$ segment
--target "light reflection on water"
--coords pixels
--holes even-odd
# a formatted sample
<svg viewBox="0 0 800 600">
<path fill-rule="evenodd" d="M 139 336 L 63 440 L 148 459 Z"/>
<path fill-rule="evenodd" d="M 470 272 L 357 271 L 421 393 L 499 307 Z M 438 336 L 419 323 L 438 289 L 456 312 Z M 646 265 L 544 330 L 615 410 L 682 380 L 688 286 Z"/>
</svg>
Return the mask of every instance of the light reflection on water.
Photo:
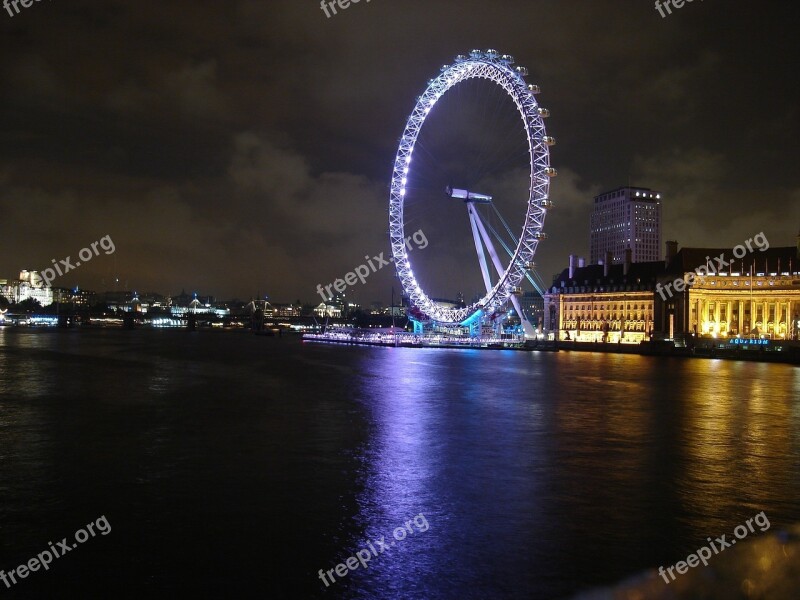
<svg viewBox="0 0 800 600">
<path fill-rule="evenodd" d="M 351 573 L 351 595 L 367 598 L 377 590 L 392 590 L 391 597 L 553 597 L 570 589 L 570 577 L 597 581 L 612 580 L 622 564 L 630 564 L 629 572 L 655 565 L 684 546 L 691 549 L 710 535 L 721 534 L 767 507 L 777 515 L 800 519 L 798 440 L 796 369 L 780 365 L 676 360 L 657 361 L 621 355 L 482 353 L 478 351 L 410 351 L 393 349 L 367 357 L 359 395 L 375 429 L 364 452 L 365 489 L 359 500 L 358 528 L 364 540 L 384 535 L 422 511 L 432 525 L 429 531 L 404 540 L 395 554 L 377 557 L 369 570 Z M 363 547 L 363 541 L 353 540 L 352 553 Z"/>
<path fill-rule="evenodd" d="M 681 447 L 684 453 L 685 471 L 680 480 L 682 502 L 690 524 L 715 523 L 720 533 L 727 531 L 731 523 L 759 512 L 766 506 L 775 506 L 784 511 L 793 510 L 797 505 L 796 485 L 798 464 L 797 449 L 798 445 L 796 411 L 799 399 L 798 388 L 791 388 L 795 368 L 783 373 L 783 378 L 775 379 L 775 370 L 766 364 L 712 362 L 710 372 L 702 370 L 703 361 L 688 365 L 687 399 L 686 403 L 687 421 L 682 433 Z"/>
<path fill-rule="evenodd" d="M 618 580 L 648 567 L 674 563 L 713 535 L 722 535 L 763 509 L 774 525 L 800 521 L 800 370 L 794 366 L 576 353 L 533 353 L 345 347 L 300 344 L 295 340 L 228 334 L 85 332 L 12 333 L 0 331 L 0 453 L 1 464 L 0 567 L 28 557 L 46 539 L 71 532 L 85 519 L 107 512 L 115 532 L 73 558 L 72 567 L 29 581 L 27 589 L 44 597 L 73 583 L 77 591 L 101 582 L 118 597 L 155 597 L 188 591 L 253 597 L 270 588 L 276 597 L 431 598 L 561 598 L 585 587 Z M 431 528 L 415 533 L 327 589 L 316 576 L 319 568 L 329 569 L 381 537 L 391 542 L 393 530 L 422 512 Z"/>
</svg>

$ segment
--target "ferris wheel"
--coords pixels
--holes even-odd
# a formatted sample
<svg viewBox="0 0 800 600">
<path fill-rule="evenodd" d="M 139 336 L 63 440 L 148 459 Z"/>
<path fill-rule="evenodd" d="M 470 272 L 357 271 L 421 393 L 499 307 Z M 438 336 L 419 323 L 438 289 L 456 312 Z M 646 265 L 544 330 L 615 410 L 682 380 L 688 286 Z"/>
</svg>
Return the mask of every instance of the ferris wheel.
<svg viewBox="0 0 800 600">
<path fill-rule="evenodd" d="M 523 278 L 532 282 L 533 259 L 540 241 L 546 238 L 543 227 L 547 211 L 552 205 L 549 196 L 550 179 L 556 175 L 556 170 L 550 166 L 549 147 L 556 143 L 554 138 L 547 135 L 544 122 L 550 112 L 537 103 L 538 85 L 526 84 L 527 68 L 515 65 L 514 57 L 490 50 L 472 50 L 468 56 L 458 55 L 453 65 L 444 65 L 419 98 L 407 121 L 395 160 L 390 190 L 389 215 L 391 249 L 398 276 L 411 305 L 410 313 L 415 322 L 427 321 L 446 326 L 471 326 L 496 318 L 510 300 L 520 317 L 526 337 L 534 335 L 533 326 L 524 317 L 519 300 Z M 513 234 L 494 204 L 494 197 L 485 190 L 466 189 L 449 184 L 443 191 L 442 202 L 462 201 L 467 211 L 485 292 L 482 297 L 462 307 L 447 306 L 432 299 L 423 289 L 416 276 L 408 253 L 404 214 L 410 182 L 415 170 L 414 151 L 425 123 L 445 94 L 468 81 L 477 79 L 485 80 L 499 87 L 513 103 L 524 130 L 522 142 L 527 146 L 526 161 L 529 165 L 529 194 L 524 204 L 525 214 L 519 233 Z M 501 243 L 508 259 L 502 260 L 490 234 L 492 227 L 481 215 L 480 206 L 492 207 L 513 238 L 511 243 Z M 486 257 L 487 252 L 491 262 L 492 270 Z"/>
</svg>

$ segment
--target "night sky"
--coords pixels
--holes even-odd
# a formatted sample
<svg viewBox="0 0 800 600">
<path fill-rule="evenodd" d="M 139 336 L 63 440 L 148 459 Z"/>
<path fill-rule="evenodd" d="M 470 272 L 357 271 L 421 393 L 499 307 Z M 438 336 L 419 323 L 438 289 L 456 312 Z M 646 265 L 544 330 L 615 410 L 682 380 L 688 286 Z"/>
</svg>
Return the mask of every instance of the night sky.
<svg viewBox="0 0 800 600">
<path fill-rule="evenodd" d="M 113 288 L 176 294 L 183 289 L 226 298 L 268 295 L 273 301 L 319 301 L 315 286 L 330 283 L 380 251 L 389 255 L 387 213 L 388 187 L 398 140 L 413 103 L 442 65 L 473 48 L 497 48 L 531 70 L 527 81 L 541 85 L 540 103 L 551 110 L 547 132 L 558 140 L 550 159 L 559 172 L 550 191 L 556 208 L 549 213 L 537 260 L 546 283 L 565 266 L 570 252 L 588 256 L 589 207 L 594 194 L 628 184 L 651 187 L 664 193 L 664 236 L 686 246 L 731 247 L 764 230 L 772 245 L 794 245 L 800 222 L 798 35 L 800 5 L 792 1 L 695 0 L 662 19 L 650 0 L 581 1 L 363 0 L 327 19 L 316 0 L 207 1 L 44 0 L 12 16 L 0 11 L 0 92 L 3 114 L 0 142 L 0 278 L 14 279 L 21 268 L 42 269 L 109 235 L 117 251 L 100 255 L 52 283 L 101 291 Z M 436 283 L 438 295 L 471 294 L 477 267 L 474 253 L 462 283 L 452 266 L 472 243 L 466 217 L 445 227 L 431 222 L 424 280 Z M 387 267 L 348 294 L 359 302 L 389 301 L 394 271 Z M 513 170 L 488 174 L 502 180 L 492 192 L 516 185 Z"/>
</svg>

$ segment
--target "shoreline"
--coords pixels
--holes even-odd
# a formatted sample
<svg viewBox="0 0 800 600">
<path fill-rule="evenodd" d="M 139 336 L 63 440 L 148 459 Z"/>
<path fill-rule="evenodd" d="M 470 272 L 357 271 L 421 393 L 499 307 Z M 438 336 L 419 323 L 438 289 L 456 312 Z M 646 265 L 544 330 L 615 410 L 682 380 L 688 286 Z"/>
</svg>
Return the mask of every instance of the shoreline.
<svg viewBox="0 0 800 600">
<path fill-rule="evenodd" d="M 424 340 L 409 334 L 399 335 L 397 341 L 383 336 L 367 339 L 363 337 L 338 334 L 334 337 L 329 334 L 312 334 L 289 330 L 283 330 L 284 337 L 299 338 L 302 342 L 351 346 L 476 350 L 508 350 L 520 352 L 570 352 L 620 354 L 631 354 L 643 356 L 712 359 L 749 362 L 778 363 L 800 366 L 800 342 L 770 340 L 771 345 L 753 346 L 725 344 L 725 341 L 700 339 L 691 346 L 675 346 L 672 342 L 655 340 L 634 344 L 541 340 L 530 340 L 523 342 L 512 340 L 496 339 L 475 341 L 471 340 L 459 341 L 444 339 L 440 341 Z M 151 330 L 155 331 L 218 332 L 233 332 L 249 335 L 259 335 L 242 327 L 203 327 L 193 331 L 187 328 L 138 327 L 134 330 L 117 327 L 25 327 L 5 326 L 0 329 L 11 332 L 45 332 L 49 333 L 91 331 L 118 331 L 123 332 Z M 281 335 L 260 335 L 279 339 Z"/>
<path fill-rule="evenodd" d="M 329 337 L 325 334 L 303 334 L 303 342 L 351 345 L 434 349 L 439 348 L 453 349 L 535 351 L 544 352 L 590 352 L 614 354 L 634 354 L 644 356 L 718 359 L 751 362 L 761 362 L 800 365 L 800 344 L 793 342 L 778 343 L 771 347 L 763 346 L 752 348 L 740 346 L 732 348 L 718 342 L 708 343 L 704 340 L 700 340 L 692 347 L 679 347 L 670 342 L 658 341 L 651 341 L 634 344 L 605 343 L 601 342 L 549 341 L 542 340 L 522 342 L 494 341 L 455 343 L 451 341 L 433 342 L 420 340 L 410 341 L 396 341 L 381 339 L 367 339 L 351 336 Z"/>
</svg>

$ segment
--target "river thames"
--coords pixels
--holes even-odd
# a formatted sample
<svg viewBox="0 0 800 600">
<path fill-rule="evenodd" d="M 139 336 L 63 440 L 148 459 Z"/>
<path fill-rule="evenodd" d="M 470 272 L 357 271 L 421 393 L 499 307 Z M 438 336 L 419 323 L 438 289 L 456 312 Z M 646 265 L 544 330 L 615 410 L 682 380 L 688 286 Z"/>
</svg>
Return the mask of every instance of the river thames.
<svg viewBox="0 0 800 600">
<path fill-rule="evenodd" d="M 111 530 L 97 535 L 3 591 L 6 597 L 479 598 L 564 598 L 677 560 L 763 510 L 774 528 L 800 522 L 800 368 L 789 365 L 607 354 L 377 348 L 304 343 L 295 337 L 265 338 L 242 332 L 0 330 L 0 569 L 11 570 L 104 515 Z M 368 568 L 335 569 L 370 546 Z"/>
</svg>

